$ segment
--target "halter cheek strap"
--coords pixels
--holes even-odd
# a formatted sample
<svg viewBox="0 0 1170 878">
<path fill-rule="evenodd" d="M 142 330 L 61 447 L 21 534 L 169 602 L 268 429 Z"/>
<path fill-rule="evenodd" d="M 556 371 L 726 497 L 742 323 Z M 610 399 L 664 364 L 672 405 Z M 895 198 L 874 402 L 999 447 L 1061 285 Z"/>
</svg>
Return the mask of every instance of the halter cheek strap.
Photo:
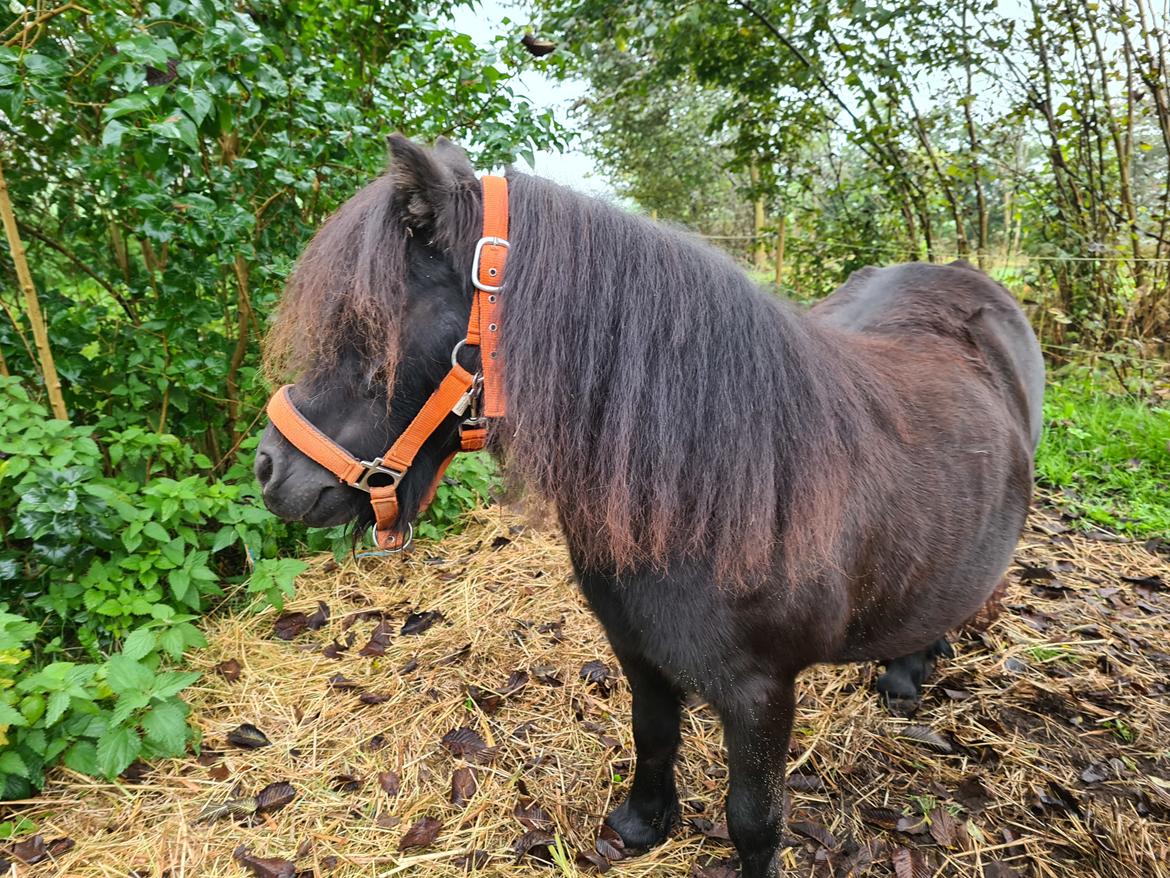
<svg viewBox="0 0 1170 878">
<path fill-rule="evenodd" d="M 276 429 L 300 451 L 335 475 L 341 482 L 369 493 L 375 519 L 374 534 L 379 548 L 396 551 L 408 545 L 412 528 L 406 533 L 398 532 L 399 506 L 396 490 L 424 444 L 451 413 L 464 418 L 460 425 L 460 451 L 482 450 L 486 443 L 486 419 L 505 415 L 501 351 L 498 347 L 500 294 L 508 251 L 508 207 L 506 178 L 485 175 L 482 179 L 484 217 L 483 234 L 474 251 L 471 281 L 475 289 L 467 335 L 453 350 L 451 370 L 395 442 L 382 456 L 368 461 L 359 460 L 315 427 L 293 404 L 289 392 L 292 385 L 281 387 L 269 401 L 266 412 Z M 481 348 L 482 374 L 469 372 L 457 363 L 457 353 L 465 344 Z M 443 460 L 420 506 L 419 515 L 428 507 L 454 454 Z M 389 479 L 389 484 L 373 486 L 368 483 L 376 475 Z"/>
</svg>

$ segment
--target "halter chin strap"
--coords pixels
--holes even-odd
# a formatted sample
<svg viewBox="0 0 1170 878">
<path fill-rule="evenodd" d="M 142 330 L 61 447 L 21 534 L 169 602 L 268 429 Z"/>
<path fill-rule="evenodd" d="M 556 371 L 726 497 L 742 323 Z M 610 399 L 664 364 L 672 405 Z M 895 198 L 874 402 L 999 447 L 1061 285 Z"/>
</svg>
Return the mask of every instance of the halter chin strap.
<svg viewBox="0 0 1170 878">
<path fill-rule="evenodd" d="M 483 235 L 475 247 L 471 275 L 474 293 L 467 335 L 452 351 L 452 368 L 405 430 L 382 456 L 368 461 L 359 460 L 315 427 L 293 404 L 289 392 L 292 385 L 281 387 L 270 400 L 266 409 L 271 422 L 289 442 L 344 483 L 369 494 L 375 518 L 374 535 L 378 547 L 388 550 L 402 550 L 409 542 L 414 529 L 408 525 L 406 534 L 396 530 L 400 513 L 396 490 L 422 447 L 450 413 L 464 418 L 460 425 L 460 446 L 463 451 L 480 450 L 486 443 L 486 419 L 505 415 L 501 351 L 499 347 L 499 302 L 508 250 L 508 207 L 506 178 L 488 175 L 481 179 L 483 198 Z M 470 373 L 457 362 L 458 351 L 466 345 L 480 347 L 482 373 Z M 454 456 L 454 452 L 442 462 L 419 508 L 420 516 L 430 504 L 445 471 Z M 390 483 L 371 486 L 370 478 L 378 475 Z"/>
</svg>

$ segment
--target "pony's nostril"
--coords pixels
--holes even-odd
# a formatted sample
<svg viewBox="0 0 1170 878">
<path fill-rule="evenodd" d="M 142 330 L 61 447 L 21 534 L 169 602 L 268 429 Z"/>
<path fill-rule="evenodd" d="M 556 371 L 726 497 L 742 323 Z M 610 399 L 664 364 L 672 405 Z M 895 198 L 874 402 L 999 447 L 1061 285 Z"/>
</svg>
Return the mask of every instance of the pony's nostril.
<svg viewBox="0 0 1170 878">
<path fill-rule="evenodd" d="M 271 456 L 261 450 L 257 455 L 254 467 L 254 470 L 257 480 L 263 488 L 271 478 L 273 474 L 273 462 Z"/>
</svg>

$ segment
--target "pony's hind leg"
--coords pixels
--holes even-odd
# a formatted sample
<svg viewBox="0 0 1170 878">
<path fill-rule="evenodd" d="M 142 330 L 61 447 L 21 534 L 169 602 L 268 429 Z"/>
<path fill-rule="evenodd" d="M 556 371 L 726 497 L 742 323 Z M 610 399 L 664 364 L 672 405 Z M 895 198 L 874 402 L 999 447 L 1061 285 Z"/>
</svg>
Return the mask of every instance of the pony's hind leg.
<svg viewBox="0 0 1170 878">
<path fill-rule="evenodd" d="M 633 780 L 627 799 L 606 818 L 606 822 L 617 831 L 628 849 L 645 849 L 658 845 L 666 839 L 678 810 L 678 802 L 674 774 L 674 764 L 680 740 L 681 694 L 659 671 L 642 658 L 618 655 L 631 688 L 633 700 L 632 722 L 636 756 Z"/>
<path fill-rule="evenodd" d="M 903 715 L 911 713 L 916 709 L 921 698 L 923 684 L 933 670 L 935 659 L 941 657 L 951 658 L 955 653 L 946 637 L 939 639 L 927 649 L 908 655 L 886 661 L 886 670 L 877 680 L 876 686 L 891 711 Z"/>
</svg>

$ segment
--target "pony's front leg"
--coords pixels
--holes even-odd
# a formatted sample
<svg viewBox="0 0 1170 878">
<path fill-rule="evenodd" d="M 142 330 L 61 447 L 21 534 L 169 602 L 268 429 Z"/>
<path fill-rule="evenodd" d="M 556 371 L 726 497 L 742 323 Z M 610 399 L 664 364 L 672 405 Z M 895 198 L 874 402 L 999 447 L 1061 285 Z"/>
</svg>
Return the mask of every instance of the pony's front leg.
<svg viewBox="0 0 1170 878">
<path fill-rule="evenodd" d="M 680 739 L 681 696 L 664 675 L 642 658 L 618 656 L 631 688 L 633 700 L 632 724 L 636 755 L 633 781 L 627 799 L 605 819 L 619 834 L 628 848 L 645 849 L 659 844 L 665 840 L 679 808 L 674 775 L 674 765 Z"/>
<path fill-rule="evenodd" d="M 726 710 L 721 711 L 728 754 L 729 792 L 726 809 L 729 833 L 741 859 L 742 878 L 770 878 L 779 873 L 778 855 L 784 821 L 785 765 L 795 707 L 794 678 L 783 680 L 751 681 L 743 689 L 759 688 L 758 692 Z"/>
</svg>

